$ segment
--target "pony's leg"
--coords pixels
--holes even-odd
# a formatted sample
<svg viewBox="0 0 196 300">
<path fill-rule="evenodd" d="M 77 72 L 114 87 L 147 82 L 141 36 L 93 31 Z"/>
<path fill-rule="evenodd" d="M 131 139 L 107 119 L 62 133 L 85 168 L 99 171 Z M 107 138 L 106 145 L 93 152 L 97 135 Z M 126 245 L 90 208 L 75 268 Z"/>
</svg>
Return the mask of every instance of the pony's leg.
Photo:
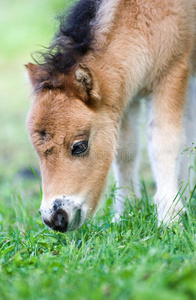
<svg viewBox="0 0 196 300">
<path fill-rule="evenodd" d="M 192 78 L 190 81 L 188 98 L 185 109 L 184 120 L 185 141 L 184 145 L 183 146 L 183 151 L 181 157 L 181 166 L 180 170 L 179 179 L 180 185 L 183 185 L 183 188 L 187 187 L 186 188 L 184 195 L 188 200 L 190 196 L 190 193 L 193 189 L 195 184 L 194 179 L 194 160 L 195 156 L 193 151 L 192 150 L 196 145 L 196 80 Z"/>
<path fill-rule="evenodd" d="M 182 147 L 184 137 L 182 124 L 183 118 L 183 113 L 185 102 L 189 72 L 188 63 L 184 59 L 175 63 L 154 88 L 152 98 L 150 117 L 148 128 L 148 147 L 153 171 L 156 179 L 157 191 L 154 198 L 157 208 L 159 225 L 161 222 L 168 223 L 179 219 L 179 214 L 183 209 L 183 205 L 178 194 L 179 190 L 178 185 L 179 161 L 179 157 Z"/>
<path fill-rule="evenodd" d="M 117 191 L 116 197 L 114 205 L 117 219 L 124 211 L 125 207 L 124 203 L 127 195 L 130 200 L 130 195 L 138 197 L 140 197 L 140 189 L 138 177 L 139 157 L 139 124 L 140 108 L 141 104 L 139 100 L 134 100 L 127 108 L 121 120 L 119 131 L 119 137 L 117 147 L 117 154 L 115 160 L 113 164 L 113 168 L 116 181 L 119 188 Z"/>
</svg>

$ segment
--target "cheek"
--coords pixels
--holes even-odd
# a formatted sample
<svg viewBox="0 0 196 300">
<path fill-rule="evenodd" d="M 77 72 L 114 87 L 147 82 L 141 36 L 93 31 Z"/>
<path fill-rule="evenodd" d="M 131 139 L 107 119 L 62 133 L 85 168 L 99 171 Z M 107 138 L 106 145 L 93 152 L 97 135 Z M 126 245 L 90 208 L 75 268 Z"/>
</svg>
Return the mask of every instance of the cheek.
<svg viewBox="0 0 196 300">
<path fill-rule="evenodd" d="M 64 156 L 58 157 L 58 159 L 53 158 L 54 164 L 49 159 L 45 159 L 41 164 L 42 178 L 44 199 L 48 202 L 52 199 L 59 195 L 65 195 L 69 196 L 77 195 L 83 198 L 85 203 L 88 208 L 89 215 L 93 213 L 97 205 L 102 193 L 104 186 L 106 182 L 108 172 L 112 161 L 112 157 L 109 153 L 102 151 L 95 152 L 90 150 L 87 156 L 75 158 L 69 158 Z"/>
<path fill-rule="evenodd" d="M 108 154 L 107 157 L 100 157 L 95 159 L 90 162 L 92 162 L 89 167 L 89 171 L 87 175 L 83 184 L 83 191 L 86 196 L 85 198 L 88 199 L 88 206 L 92 208 L 91 213 L 93 213 L 97 206 L 102 193 L 107 180 L 107 176 L 111 166 L 112 160 L 113 159 L 108 159 Z"/>
</svg>

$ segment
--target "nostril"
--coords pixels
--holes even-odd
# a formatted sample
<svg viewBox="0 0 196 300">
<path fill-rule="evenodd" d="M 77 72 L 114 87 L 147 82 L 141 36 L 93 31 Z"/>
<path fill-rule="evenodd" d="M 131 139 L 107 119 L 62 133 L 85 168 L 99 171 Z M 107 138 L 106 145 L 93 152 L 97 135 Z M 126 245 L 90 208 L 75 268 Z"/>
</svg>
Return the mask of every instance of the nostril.
<svg viewBox="0 0 196 300">
<path fill-rule="evenodd" d="M 57 212 L 55 224 L 55 226 L 65 226 L 63 225 L 67 222 L 66 221 L 65 215 L 60 212 Z"/>
<path fill-rule="evenodd" d="M 66 211 L 62 209 L 60 209 L 56 210 L 53 214 L 52 219 L 50 225 L 51 228 L 58 231 L 62 232 L 66 232 L 68 227 L 68 215 Z"/>
</svg>

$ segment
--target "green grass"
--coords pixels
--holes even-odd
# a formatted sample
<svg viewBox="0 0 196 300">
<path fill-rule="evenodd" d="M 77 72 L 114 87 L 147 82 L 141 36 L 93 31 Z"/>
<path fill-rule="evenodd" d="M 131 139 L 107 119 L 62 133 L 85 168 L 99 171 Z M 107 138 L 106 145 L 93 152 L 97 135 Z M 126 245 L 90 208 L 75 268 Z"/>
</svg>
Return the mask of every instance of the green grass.
<svg viewBox="0 0 196 300">
<path fill-rule="evenodd" d="M 2 217 L 1 228 L 0 259 L 1 263 L 0 280 L 1 299 L 60 299 L 173 299 L 196 299 L 196 286 L 195 282 L 196 274 L 196 241 L 194 216 L 196 207 L 195 201 L 191 204 L 189 217 L 183 219 L 183 227 L 176 224 L 171 228 L 157 228 L 153 205 L 149 204 L 144 195 L 142 202 L 137 202 L 133 208 L 127 207 L 128 212 L 120 223 L 116 224 L 111 222 L 112 214 L 108 208 L 114 196 L 115 186 L 111 191 L 104 214 L 99 215 L 85 223 L 81 229 L 64 234 L 54 232 L 46 228 L 42 223 L 38 214 L 30 210 L 33 208 L 19 197 L 12 200 L 9 210 L 3 204 L 0 209 Z"/>
<path fill-rule="evenodd" d="M 24 64 L 31 60 L 30 53 L 40 49 L 40 45 L 47 45 L 54 32 L 54 14 L 70 4 L 65 0 L 42 0 L 24 1 L 5 0 L 0 2 L 0 38 L 1 42 L 0 53 L 0 123 L 1 127 L 0 136 L 0 299 L 34 299 L 74 299 L 87 300 L 122 299 L 149 300 L 154 299 L 161 300 L 172 299 L 177 300 L 196 299 L 196 199 L 192 198 L 188 208 L 189 215 L 183 218 L 182 222 L 183 226 L 175 224 L 170 228 L 158 228 L 151 197 L 153 189 L 153 182 L 146 159 L 142 162 L 142 175 L 147 183 L 147 190 L 151 191 L 149 197 L 143 185 L 143 196 L 140 202 L 136 201 L 133 207 L 127 207 L 127 212 L 121 222 L 116 224 L 112 223 L 113 212 L 112 203 L 115 197 L 116 189 L 110 176 L 110 186 L 107 193 L 106 201 L 101 211 L 87 222 L 77 231 L 64 234 L 54 232 L 43 225 L 38 211 L 41 199 L 39 179 L 27 178 L 21 175 L 23 171 L 32 167 L 38 170 L 38 160 L 30 143 L 25 124 L 26 116 L 32 100 L 28 97 L 30 91 L 24 77 Z"/>
</svg>

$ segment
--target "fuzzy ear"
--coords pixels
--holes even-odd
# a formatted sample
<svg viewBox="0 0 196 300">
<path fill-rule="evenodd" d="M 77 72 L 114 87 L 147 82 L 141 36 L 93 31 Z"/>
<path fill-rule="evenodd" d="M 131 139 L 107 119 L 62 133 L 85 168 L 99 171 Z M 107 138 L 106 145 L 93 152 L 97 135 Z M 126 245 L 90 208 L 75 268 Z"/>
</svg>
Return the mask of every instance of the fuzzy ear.
<svg viewBox="0 0 196 300">
<path fill-rule="evenodd" d="M 29 63 L 25 65 L 27 72 L 27 76 L 33 87 L 34 86 L 36 85 L 40 70 L 40 67 L 39 66 L 32 63 Z"/>
<path fill-rule="evenodd" d="M 43 67 L 32 63 L 29 63 L 25 65 L 25 66 L 27 70 L 27 75 L 35 91 L 46 89 L 52 89 L 53 87 L 53 83 L 49 71 L 47 70 Z"/>
<path fill-rule="evenodd" d="M 38 71 L 39 67 L 39 66 L 32 63 L 29 63 L 24 65 L 26 68 L 28 77 L 32 83 L 32 81 L 33 77 L 36 72 Z"/>
<path fill-rule="evenodd" d="M 80 92 L 84 98 L 84 100 L 88 100 L 86 98 L 90 97 L 93 100 L 97 100 L 99 101 L 101 99 L 100 92 L 97 80 L 96 80 L 94 75 L 90 69 L 86 66 L 82 64 L 79 64 L 79 65 L 75 72 L 76 84 L 79 89 Z"/>
</svg>

